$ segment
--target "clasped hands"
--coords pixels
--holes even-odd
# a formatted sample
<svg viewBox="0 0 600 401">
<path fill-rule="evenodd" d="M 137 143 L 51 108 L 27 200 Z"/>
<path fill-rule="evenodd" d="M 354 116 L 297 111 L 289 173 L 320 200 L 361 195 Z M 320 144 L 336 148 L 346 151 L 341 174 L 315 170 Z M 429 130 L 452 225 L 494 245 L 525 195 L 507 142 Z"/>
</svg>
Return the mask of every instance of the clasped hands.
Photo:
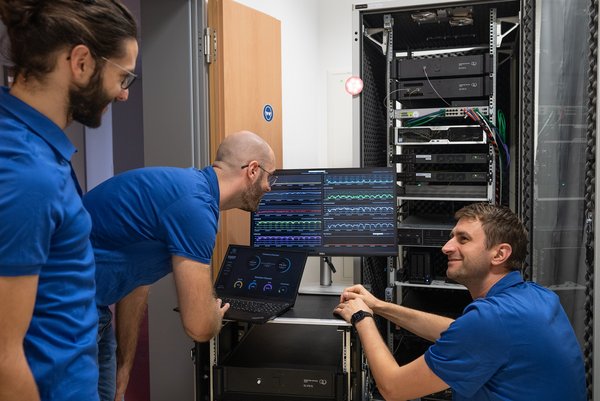
<svg viewBox="0 0 600 401">
<path fill-rule="evenodd" d="M 360 284 L 345 288 L 340 297 L 340 302 L 332 312 L 342 317 L 345 321 L 350 322 L 353 314 L 361 310 L 374 314 L 373 309 L 378 299 L 374 296 L 361 285 Z"/>
</svg>

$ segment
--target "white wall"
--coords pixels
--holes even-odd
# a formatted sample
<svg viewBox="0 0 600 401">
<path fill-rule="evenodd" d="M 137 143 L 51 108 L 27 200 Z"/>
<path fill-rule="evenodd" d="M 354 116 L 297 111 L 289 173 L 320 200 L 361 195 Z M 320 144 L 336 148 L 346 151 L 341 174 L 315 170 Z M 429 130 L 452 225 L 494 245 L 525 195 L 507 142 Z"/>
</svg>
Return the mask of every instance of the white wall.
<svg viewBox="0 0 600 401">
<path fill-rule="evenodd" d="M 327 129 L 327 74 L 347 72 L 351 72 L 352 9 L 351 5 L 357 1 L 345 0 L 236 0 L 236 1 L 281 20 L 282 52 L 283 164 L 283 168 L 331 167 L 327 155 L 328 134 Z M 347 132 L 347 139 L 342 136 L 339 139 L 351 141 L 351 132 Z M 346 110 L 348 114 L 350 119 L 351 110 Z"/>
</svg>

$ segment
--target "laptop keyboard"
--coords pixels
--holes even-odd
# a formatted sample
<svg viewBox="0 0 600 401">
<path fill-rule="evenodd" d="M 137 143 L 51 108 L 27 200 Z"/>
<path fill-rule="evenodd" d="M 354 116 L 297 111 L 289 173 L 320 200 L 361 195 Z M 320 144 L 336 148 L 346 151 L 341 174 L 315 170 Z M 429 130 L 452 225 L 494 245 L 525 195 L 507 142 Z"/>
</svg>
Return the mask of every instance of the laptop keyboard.
<svg viewBox="0 0 600 401">
<path fill-rule="evenodd" d="M 276 314 L 280 311 L 290 306 L 289 304 L 285 303 L 277 303 L 259 302 L 250 300 L 234 299 L 223 298 L 223 304 L 230 302 L 231 308 L 250 312 L 255 313 L 259 313 L 270 316 Z"/>
</svg>

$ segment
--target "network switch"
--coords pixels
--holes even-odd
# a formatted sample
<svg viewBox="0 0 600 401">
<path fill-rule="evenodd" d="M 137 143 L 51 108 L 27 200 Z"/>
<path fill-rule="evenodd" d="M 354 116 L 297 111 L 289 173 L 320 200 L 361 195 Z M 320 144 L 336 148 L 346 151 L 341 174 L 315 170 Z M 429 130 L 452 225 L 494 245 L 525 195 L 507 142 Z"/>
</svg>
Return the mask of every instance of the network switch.
<svg viewBox="0 0 600 401">
<path fill-rule="evenodd" d="M 453 107 L 435 108 L 421 108 L 399 109 L 394 111 L 394 118 L 399 119 L 407 119 L 418 118 L 430 115 L 437 114 L 437 118 L 463 118 L 467 116 L 466 111 L 470 109 L 475 109 L 483 115 L 488 117 L 489 113 L 489 106 L 484 106 L 471 104 L 471 105 Z"/>
</svg>

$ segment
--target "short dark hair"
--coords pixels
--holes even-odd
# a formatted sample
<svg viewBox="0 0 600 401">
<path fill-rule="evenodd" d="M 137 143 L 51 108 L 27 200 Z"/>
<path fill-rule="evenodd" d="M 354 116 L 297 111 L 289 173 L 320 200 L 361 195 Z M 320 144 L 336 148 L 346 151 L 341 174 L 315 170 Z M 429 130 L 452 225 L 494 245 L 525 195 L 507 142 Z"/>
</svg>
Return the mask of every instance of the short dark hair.
<svg viewBox="0 0 600 401">
<path fill-rule="evenodd" d="M 527 254 L 528 235 L 526 230 L 519 218 L 507 207 L 485 203 L 473 203 L 462 208 L 455 213 L 455 218 L 458 220 L 462 218 L 472 219 L 480 221 L 484 232 L 486 236 L 486 248 L 489 249 L 493 246 L 502 243 L 506 243 L 510 244 L 512 248 L 512 252 L 507 262 L 512 270 L 516 270 L 520 269 Z"/>
<path fill-rule="evenodd" d="M 137 39 L 137 24 L 128 9 L 118 0 L 1 0 L 0 5 L 0 17 L 5 25 L 9 42 L 9 52 L 7 56 L 14 65 L 15 76 L 42 78 L 54 69 L 56 62 L 56 57 L 59 50 L 71 48 L 80 44 L 87 45 L 95 59 L 117 57 L 121 57 L 125 54 L 124 39 Z"/>
</svg>

